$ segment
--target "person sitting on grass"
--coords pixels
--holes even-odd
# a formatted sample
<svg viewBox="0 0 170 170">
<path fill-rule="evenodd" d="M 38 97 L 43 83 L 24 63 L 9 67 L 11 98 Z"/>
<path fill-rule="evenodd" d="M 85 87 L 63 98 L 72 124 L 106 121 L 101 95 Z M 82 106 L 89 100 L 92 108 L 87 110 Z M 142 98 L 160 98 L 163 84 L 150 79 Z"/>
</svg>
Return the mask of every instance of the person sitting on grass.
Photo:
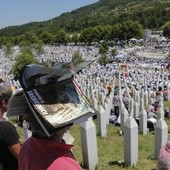
<svg viewBox="0 0 170 170">
<path fill-rule="evenodd" d="M 63 138 L 63 136 L 70 127 L 71 126 L 67 126 L 59 130 L 55 133 L 49 137 L 48 137 L 39 124 L 34 116 L 32 112 L 32 111 L 28 108 L 25 115 L 25 119 L 28 123 L 30 127 L 29 128 L 32 132 L 32 137 L 28 138 L 24 144 L 23 144 L 19 157 L 19 170 L 33 170 L 31 169 L 42 170 L 80 170 L 82 169 L 79 164 L 76 160 L 71 150 L 73 146 L 73 145 L 66 144 Z"/>
</svg>

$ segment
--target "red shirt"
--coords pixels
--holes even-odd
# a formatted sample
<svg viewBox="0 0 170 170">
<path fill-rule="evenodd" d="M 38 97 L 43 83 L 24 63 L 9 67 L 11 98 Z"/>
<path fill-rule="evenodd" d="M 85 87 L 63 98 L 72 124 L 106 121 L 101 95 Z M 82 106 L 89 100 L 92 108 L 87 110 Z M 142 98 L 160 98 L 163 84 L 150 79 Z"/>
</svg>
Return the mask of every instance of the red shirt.
<svg viewBox="0 0 170 170">
<path fill-rule="evenodd" d="M 58 143 L 54 141 L 49 141 L 47 140 L 31 137 L 27 139 L 27 140 L 22 146 L 19 157 L 19 170 L 55 170 L 80 170 L 82 169 L 78 163 L 75 159 L 74 155 L 72 154 L 71 149 L 74 145 L 68 145 L 63 142 L 62 143 Z"/>
<path fill-rule="evenodd" d="M 167 92 L 169 91 L 165 90 L 163 91 L 163 95 L 167 96 L 166 95 L 169 93 Z"/>
</svg>

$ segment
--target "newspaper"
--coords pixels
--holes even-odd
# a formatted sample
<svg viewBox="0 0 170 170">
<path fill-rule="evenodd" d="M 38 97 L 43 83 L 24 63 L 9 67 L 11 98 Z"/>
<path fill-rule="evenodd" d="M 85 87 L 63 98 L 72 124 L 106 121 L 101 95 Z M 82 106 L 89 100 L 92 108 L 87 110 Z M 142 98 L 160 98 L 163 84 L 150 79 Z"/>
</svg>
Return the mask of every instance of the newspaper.
<svg viewBox="0 0 170 170">
<path fill-rule="evenodd" d="M 69 89 L 69 91 L 64 91 L 60 90 L 60 87 L 54 84 L 53 85 L 49 85 L 30 90 L 26 91 L 26 93 L 32 105 L 43 118 L 47 121 L 54 127 L 60 126 L 62 124 L 70 122 L 73 120 L 78 118 L 89 112 L 94 113 L 94 111 L 90 106 L 90 105 L 82 94 L 81 94 L 75 89 Z M 65 101 L 60 101 L 62 102 L 58 101 L 64 99 L 59 99 L 58 95 L 62 95 L 67 93 L 67 95 Z M 74 96 L 77 95 L 77 98 L 73 97 L 71 96 Z M 62 93 L 64 94 L 59 94 Z"/>
<path fill-rule="evenodd" d="M 44 130 L 48 135 L 55 132 L 56 130 L 65 126 L 77 123 L 82 123 L 80 122 L 85 121 L 90 117 L 96 114 L 96 110 L 91 106 L 74 80 L 72 76 L 68 70 L 63 72 L 64 74 L 62 76 L 62 70 L 59 71 L 59 74 L 54 68 L 50 69 L 42 66 L 34 65 L 26 67 L 22 70 L 23 72 L 21 75 L 20 81 L 25 94 L 26 99 L 36 118 L 39 123 Z M 36 73 L 36 67 L 38 68 Z M 71 75 L 70 77 L 65 75 Z M 64 76 L 65 78 L 60 78 Z"/>
<path fill-rule="evenodd" d="M 15 94 L 14 94 L 10 100 L 9 105 L 8 103 L 7 113 L 7 117 L 14 116 L 19 116 L 25 114 L 25 112 L 28 106 L 27 101 L 25 98 L 25 96 L 23 92 L 24 91 L 19 91 Z"/>
</svg>

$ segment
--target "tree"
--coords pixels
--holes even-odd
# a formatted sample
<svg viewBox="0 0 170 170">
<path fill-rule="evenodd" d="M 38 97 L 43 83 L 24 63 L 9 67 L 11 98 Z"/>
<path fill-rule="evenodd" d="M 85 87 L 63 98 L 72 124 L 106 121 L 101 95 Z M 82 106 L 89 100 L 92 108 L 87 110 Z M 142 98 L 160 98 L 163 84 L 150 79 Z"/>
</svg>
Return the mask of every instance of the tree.
<svg viewBox="0 0 170 170">
<path fill-rule="evenodd" d="M 111 40 L 112 26 L 108 25 L 104 27 L 103 32 L 103 39 L 106 40 Z"/>
<path fill-rule="evenodd" d="M 27 52 L 23 53 L 22 53 L 16 57 L 16 60 L 12 68 L 13 76 L 14 74 L 15 79 L 18 79 L 19 78 L 19 74 L 22 68 L 27 65 L 29 64 L 38 63 L 37 59 L 35 59 L 35 57 L 29 53 L 25 53 Z"/>
<path fill-rule="evenodd" d="M 63 30 L 59 30 L 58 32 L 54 37 L 54 42 L 57 43 L 61 44 L 66 43 L 67 43 L 67 35 L 65 31 Z"/>
<path fill-rule="evenodd" d="M 119 52 L 115 49 L 112 49 L 111 54 L 114 58 L 118 53 Z"/>
<path fill-rule="evenodd" d="M 13 48 L 12 50 L 13 44 L 9 42 L 8 41 L 5 47 L 4 45 L 4 52 L 6 56 L 7 57 L 11 58 L 13 53 Z"/>
<path fill-rule="evenodd" d="M 105 65 L 109 63 L 109 59 L 107 55 L 106 54 L 102 54 L 98 61 L 100 63 L 98 64 Z"/>
<path fill-rule="evenodd" d="M 90 45 L 93 39 L 92 35 L 93 29 L 94 28 L 91 27 L 87 28 L 83 29 L 83 30 L 80 35 L 80 41 L 83 42 L 88 43 Z"/>
<path fill-rule="evenodd" d="M 117 24 L 113 25 L 112 29 L 111 38 L 113 39 L 120 38 L 121 32 L 121 24 Z"/>
<path fill-rule="evenodd" d="M 97 27 L 93 27 L 92 30 L 91 34 L 92 36 L 92 41 L 95 42 L 99 42 L 100 41 L 101 33 Z"/>
<path fill-rule="evenodd" d="M 84 61 L 82 54 L 78 51 L 77 51 L 73 54 L 72 59 L 73 66 L 74 65 L 76 65 Z"/>
<path fill-rule="evenodd" d="M 39 55 L 43 54 L 45 52 L 43 46 L 43 42 L 40 40 L 38 43 L 32 44 L 32 47 L 34 54 Z"/>
<path fill-rule="evenodd" d="M 29 53 L 31 56 L 33 53 L 32 48 L 30 43 L 27 41 L 21 41 L 19 45 L 21 53 Z"/>
<path fill-rule="evenodd" d="M 166 23 L 163 27 L 163 35 L 168 38 L 170 38 L 170 21 L 166 22 Z"/>
<path fill-rule="evenodd" d="M 75 46 L 79 40 L 79 35 L 76 33 L 74 33 L 71 38 L 71 41 L 75 43 Z"/>
<path fill-rule="evenodd" d="M 124 40 L 128 40 L 132 38 L 141 38 L 143 35 L 143 30 L 141 25 L 136 21 L 133 21 L 130 20 L 123 22 L 121 28 L 121 33 L 120 37 L 121 35 L 120 39 Z"/>
<path fill-rule="evenodd" d="M 45 31 L 40 35 L 42 36 L 40 36 L 42 41 L 43 41 L 44 44 L 48 44 L 52 43 L 53 39 L 53 34 L 48 32 L 49 31 Z"/>
<path fill-rule="evenodd" d="M 100 44 L 99 49 L 99 54 L 105 54 L 107 51 L 102 44 L 101 46 Z"/>
<path fill-rule="evenodd" d="M 23 53 L 29 53 L 31 55 L 35 54 L 33 55 L 39 55 L 44 53 L 43 43 L 42 40 L 38 40 L 40 41 L 37 41 L 37 43 L 32 43 L 31 45 L 29 41 L 21 41 L 19 45 L 20 47 L 20 51 Z"/>
<path fill-rule="evenodd" d="M 38 43 L 39 39 L 38 36 L 35 36 L 37 35 L 32 32 L 27 32 L 24 36 L 24 40 L 28 42 L 29 44 Z"/>
<path fill-rule="evenodd" d="M 109 48 L 108 46 L 109 46 L 107 41 L 103 41 L 101 45 L 100 43 L 99 50 L 99 54 L 106 54 Z"/>
</svg>

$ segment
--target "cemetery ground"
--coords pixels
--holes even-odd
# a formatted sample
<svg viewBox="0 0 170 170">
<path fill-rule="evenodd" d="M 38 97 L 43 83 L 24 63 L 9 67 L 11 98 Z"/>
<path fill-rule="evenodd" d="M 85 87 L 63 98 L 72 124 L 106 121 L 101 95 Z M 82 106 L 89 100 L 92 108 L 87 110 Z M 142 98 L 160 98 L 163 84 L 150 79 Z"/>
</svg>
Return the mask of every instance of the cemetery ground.
<svg viewBox="0 0 170 170">
<path fill-rule="evenodd" d="M 108 123 L 107 128 L 107 136 L 105 137 L 101 137 L 97 136 L 98 158 L 98 163 L 96 169 L 97 170 L 130 170 L 134 169 L 139 170 L 155 170 L 157 165 L 157 161 L 154 157 L 155 132 L 155 131 L 148 132 L 147 135 L 143 135 L 139 133 L 139 139 L 138 137 L 139 142 L 138 146 L 139 150 L 138 157 L 139 157 L 138 162 L 136 166 L 128 167 L 125 166 L 122 162 L 124 158 L 124 141 L 123 136 L 119 135 L 120 126 L 116 126 Z M 81 149 L 80 127 L 79 125 L 74 125 L 70 130 L 70 134 L 74 137 L 75 141 L 73 142 L 74 146 L 73 151 L 79 163 L 82 164 L 82 159 L 83 161 Z M 170 139 L 170 119 L 166 118 L 165 119 L 165 120 L 168 126 L 168 139 Z M 17 127 L 17 129 L 20 135 L 22 141 L 23 139 L 24 141 L 24 136 L 23 129 L 19 127 Z M 170 106 L 170 102 L 165 101 L 164 103 L 164 107 Z M 97 131 L 97 122 L 95 119 L 94 122 L 96 125 L 96 133 Z M 14 123 L 15 119 L 10 120 Z M 85 168 L 83 168 L 83 170 L 88 170 Z"/>
</svg>

